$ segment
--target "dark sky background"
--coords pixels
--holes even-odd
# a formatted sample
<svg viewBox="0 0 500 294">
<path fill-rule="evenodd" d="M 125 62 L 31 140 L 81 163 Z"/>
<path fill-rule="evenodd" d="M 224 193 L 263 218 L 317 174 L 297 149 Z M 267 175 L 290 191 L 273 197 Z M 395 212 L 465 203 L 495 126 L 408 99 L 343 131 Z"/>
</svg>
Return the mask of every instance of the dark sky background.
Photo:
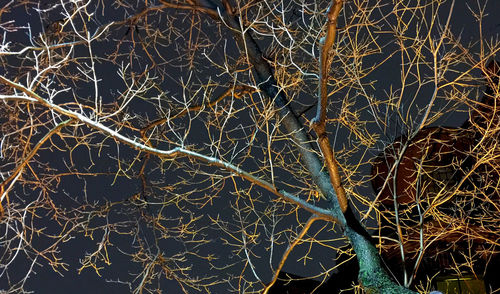
<svg viewBox="0 0 500 294">
<path fill-rule="evenodd" d="M 26 283 L 26 288 L 37 293 L 125 293 L 130 291 L 129 286 L 118 282 L 130 279 L 129 273 L 140 271 L 139 267 L 133 264 L 123 255 L 118 253 L 111 247 L 109 251 L 112 266 L 102 268 L 102 277 L 98 276 L 93 270 L 87 269 L 78 274 L 79 260 L 84 256 L 84 252 L 92 251 L 102 234 L 96 234 L 95 240 L 85 237 L 79 236 L 61 245 L 62 250 L 65 261 L 69 266 L 67 271 L 62 270 L 60 274 L 54 272 L 46 262 L 40 260 L 41 266 L 36 266 L 32 274 Z M 86 195 L 93 200 L 100 200 L 105 199 L 113 201 L 123 198 L 121 196 L 130 194 L 132 190 L 139 190 L 141 186 L 134 180 L 119 179 L 113 186 L 113 176 L 86 178 L 86 185 L 83 181 L 67 182 L 63 181 L 59 187 L 59 191 L 65 191 L 57 195 L 61 202 L 71 203 L 70 195 Z M 455 9 L 451 22 L 452 31 L 456 34 L 461 36 L 462 43 L 474 42 L 478 40 L 478 26 L 473 21 L 467 5 L 476 6 L 476 1 L 466 1 L 458 0 Z M 284 270 L 300 275 L 306 276 L 312 272 L 320 272 L 322 266 L 327 268 L 333 265 L 335 257 L 330 250 L 325 257 L 325 251 L 319 250 L 310 250 L 313 261 L 304 266 L 301 262 L 294 263 L 304 252 L 308 248 L 297 248 L 289 258 Z M 500 29 L 500 1 L 490 0 L 487 9 L 490 15 L 485 18 L 483 24 L 484 38 L 498 37 Z M 29 11 L 29 16 L 25 11 L 17 10 L 12 13 L 4 15 L 2 21 L 7 21 L 10 16 L 17 26 L 30 26 L 35 36 L 41 26 L 40 20 L 34 11 Z M 399 80 L 400 74 L 399 70 L 391 70 L 391 66 L 399 69 L 399 65 L 388 63 L 379 70 L 378 85 L 384 85 L 388 88 Z M 467 119 L 468 113 L 462 112 L 444 118 L 435 125 L 459 126 Z M 30 264 L 19 259 L 11 266 L 10 274 L 14 275 L 25 273 Z M 77 165 L 89 166 L 90 162 L 85 148 L 76 149 L 76 157 Z M 26 29 L 17 33 L 8 35 L 8 41 L 24 44 L 27 42 Z M 215 214 L 228 211 L 223 202 L 219 201 L 212 207 L 205 208 L 205 212 Z M 105 156 L 95 157 L 98 166 L 114 166 L 116 161 Z M 164 281 L 165 287 L 165 293 L 177 293 L 177 287 L 175 283 Z M 103 66 L 99 68 L 99 75 L 115 74 L 116 68 L 107 68 Z M 120 16 L 110 14 L 98 16 L 100 23 Z M 109 148 L 104 148 L 103 153 L 112 156 L 116 153 L 116 149 L 111 143 Z M 46 149 L 39 156 L 47 158 L 58 156 Z M 424 106 L 428 98 L 424 90 L 420 101 Z M 6 278 L 0 277 L 0 289 L 6 287 Z M 123 243 L 118 246 L 126 249 L 129 241 L 124 236 Z M 254 259 L 257 264 L 261 262 L 263 267 L 267 267 L 267 259 L 262 260 Z M 365 187 L 364 195 L 372 195 L 371 187 Z M 104 53 L 108 48 L 95 48 L 95 54 L 99 55 L 101 49 Z M 49 230 L 54 224 L 42 222 L 41 226 L 47 226 Z M 317 230 L 325 224 L 318 222 L 313 229 Z M 62 164 L 60 158 L 54 158 L 54 164 Z M 119 244 L 120 240 L 118 235 L 113 243 Z M 223 284 L 218 293 L 225 293 Z M 121 87 L 110 84 L 109 89 Z M 393 138 L 400 134 L 395 129 Z M 41 245 L 45 241 L 41 239 L 36 241 Z M 382 93 L 387 89 L 378 89 L 378 93 Z M 124 215 L 115 215 L 111 217 L 120 218 Z M 329 238 L 324 231 L 322 237 Z M 86 186 L 86 191 L 82 191 L 82 186 Z M 196 267 L 204 267 L 200 264 L 195 264 Z M 128 29 L 123 27 L 124 35 Z M 381 150 L 383 144 L 376 147 Z M 315 113 L 311 110 L 310 118 Z M 116 283 L 109 283 L 112 279 Z"/>
</svg>

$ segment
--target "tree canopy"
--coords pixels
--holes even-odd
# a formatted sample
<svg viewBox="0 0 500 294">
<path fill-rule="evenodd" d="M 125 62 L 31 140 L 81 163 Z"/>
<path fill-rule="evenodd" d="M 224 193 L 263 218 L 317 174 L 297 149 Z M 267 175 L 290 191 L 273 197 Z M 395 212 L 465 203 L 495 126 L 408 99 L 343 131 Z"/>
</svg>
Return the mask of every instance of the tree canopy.
<svg viewBox="0 0 500 294">
<path fill-rule="evenodd" d="M 354 261 L 360 269 L 349 288 L 370 293 L 427 293 L 435 287 L 434 272 L 424 266 L 446 255 L 453 256 L 453 262 L 443 262 L 441 272 L 482 277 L 499 250 L 500 182 L 498 50 L 500 42 L 494 11 L 500 11 L 500 3 L 432 0 L 369 0 L 293 1 L 219 0 L 49 0 L 45 1 L 15 0 L 0 3 L 0 177 L 0 249 L 0 289 L 9 293 L 28 293 L 45 270 L 69 277 L 75 272 L 97 278 L 122 291 L 137 293 L 181 292 L 188 293 L 269 293 L 283 269 L 324 282 L 342 270 L 342 263 Z"/>
</svg>

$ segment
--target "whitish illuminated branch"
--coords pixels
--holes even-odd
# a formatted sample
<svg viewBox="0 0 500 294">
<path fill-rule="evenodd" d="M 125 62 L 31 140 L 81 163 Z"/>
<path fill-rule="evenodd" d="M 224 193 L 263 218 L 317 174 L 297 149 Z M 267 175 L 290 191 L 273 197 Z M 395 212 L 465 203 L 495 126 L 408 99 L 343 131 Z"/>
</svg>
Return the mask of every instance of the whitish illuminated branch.
<svg viewBox="0 0 500 294">
<path fill-rule="evenodd" d="M 297 205 L 306 210 L 324 219 L 334 221 L 338 220 L 332 215 L 331 211 L 317 207 L 289 193 L 277 190 L 274 185 L 247 172 L 232 164 L 216 158 L 208 156 L 180 147 L 176 147 L 169 150 L 163 150 L 151 147 L 135 140 L 127 137 L 95 120 L 93 120 L 82 114 L 66 109 L 43 98 L 36 93 L 18 83 L 11 81 L 3 76 L 0 76 L 0 82 L 10 86 L 20 91 L 37 100 L 37 102 L 48 108 L 97 130 L 103 134 L 129 146 L 134 149 L 164 158 L 174 158 L 180 156 L 187 156 L 207 163 L 214 166 L 220 167 L 242 178 L 267 190 L 278 196 L 285 201 Z"/>
</svg>

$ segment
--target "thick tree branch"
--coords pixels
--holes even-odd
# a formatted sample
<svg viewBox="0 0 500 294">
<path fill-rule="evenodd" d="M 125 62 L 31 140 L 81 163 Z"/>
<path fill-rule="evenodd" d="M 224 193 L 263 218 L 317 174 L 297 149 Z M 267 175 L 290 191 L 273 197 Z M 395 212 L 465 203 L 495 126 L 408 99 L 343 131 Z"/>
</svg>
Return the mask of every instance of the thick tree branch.
<svg viewBox="0 0 500 294">
<path fill-rule="evenodd" d="M 324 132 L 326 122 L 327 100 L 328 97 L 327 88 L 330 66 L 332 61 L 331 51 L 336 37 L 338 17 L 343 4 L 343 0 L 333 0 L 327 11 L 327 30 L 326 35 L 320 39 L 321 50 L 320 59 L 320 81 L 318 91 L 318 103 L 316 116 L 312 122 L 316 127 Z"/>
<path fill-rule="evenodd" d="M 331 5 L 327 11 L 328 23 L 326 36 L 320 39 L 321 46 L 320 67 L 319 74 L 320 78 L 318 94 L 317 116 L 311 122 L 312 126 L 317 134 L 318 138 L 318 144 L 322 152 L 329 174 L 332 185 L 335 190 L 340 207 L 344 214 L 348 208 L 348 203 L 345 190 L 341 183 L 340 172 L 339 174 L 338 163 L 335 158 L 333 150 L 326 131 L 326 120 L 327 100 L 328 96 L 327 89 L 330 65 L 332 60 L 331 51 L 335 40 L 337 28 L 337 19 L 343 4 L 343 0 L 332 0 Z"/>
</svg>

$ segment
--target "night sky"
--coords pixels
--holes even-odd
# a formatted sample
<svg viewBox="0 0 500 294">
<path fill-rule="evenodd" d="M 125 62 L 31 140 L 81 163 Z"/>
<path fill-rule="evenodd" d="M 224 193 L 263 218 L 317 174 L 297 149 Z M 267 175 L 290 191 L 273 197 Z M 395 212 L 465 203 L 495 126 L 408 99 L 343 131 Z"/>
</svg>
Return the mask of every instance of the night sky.
<svg viewBox="0 0 500 294">
<path fill-rule="evenodd" d="M 53 148 L 42 148 L 36 159 L 48 165 L 34 167 L 41 171 L 51 168 L 62 170 L 78 167 L 82 171 L 102 172 L 100 176 L 62 178 L 51 195 L 57 205 L 71 210 L 84 200 L 93 203 L 117 202 L 141 192 L 141 182 L 137 178 L 115 177 L 116 157 L 128 162 L 136 160 L 139 167 L 146 159 L 146 155 L 141 155 L 121 144 L 116 144 L 112 139 L 97 135 L 93 143 L 104 142 L 101 147 L 90 150 L 84 146 L 77 146 L 71 155 Z M 142 270 L 139 265 L 131 263 L 126 253 L 135 250 L 129 236 L 115 234 L 111 237 L 113 245 L 108 248 L 110 266 L 102 263 L 101 278 L 91 267 L 77 272 L 86 252 L 93 252 L 103 236 L 103 230 L 97 230 L 92 236 L 75 235 L 59 245 L 60 255 L 68 265 L 66 269 L 59 267 L 59 273 L 53 271 L 45 259 L 38 260 L 24 288 L 37 293 L 126 293 L 132 290 L 126 282 L 131 280 L 131 274 Z M 0 23 L 12 22 L 22 29 L 4 34 L 0 39 L 4 42 L 10 42 L 17 50 L 30 45 L 29 26 L 32 36 L 37 36 L 48 25 L 37 15 L 34 5 L 28 5 L 28 9 L 18 7 L 1 15 Z M 283 270 L 302 276 L 308 276 L 321 272 L 322 268 L 332 267 L 335 263 L 335 253 L 314 245 L 309 254 L 310 260 L 305 266 L 302 260 L 296 261 L 310 249 L 306 244 L 293 251 Z M 456 1 L 450 25 L 452 32 L 461 39 L 462 44 L 475 44 L 478 40 L 478 26 L 471 15 L 470 9 L 477 9 L 477 1 Z M 110 102 L 120 95 L 124 83 L 117 76 L 118 67 L 97 60 L 96 70 L 101 80 L 100 89 L 104 102 Z M 232 203 L 223 197 L 234 197 L 234 186 L 228 180 L 227 185 L 212 202 L 199 209 L 207 226 L 212 227 L 209 217 L 222 216 L 231 221 Z M 397 87 L 400 79 L 399 58 L 394 58 L 375 71 L 370 78 L 376 81 L 377 88 L 372 91 L 374 95 L 384 96 L 391 87 Z M 134 33 L 140 39 L 140 29 L 132 26 L 123 25 L 113 29 L 108 41 L 99 42 L 93 49 L 94 56 L 104 56 L 114 51 L 119 40 L 129 38 Z M 158 212 L 156 205 L 143 205 L 140 211 L 133 211 L 130 207 L 110 212 L 108 216 L 96 217 L 92 225 L 98 227 L 101 222 L 136 221 L 143 213 Z M 483 39 L 498 38 L 500 29 L 500 1 L 490 0 L 486 10 L 489 14 L 483 20 Z M 149 180 L 175 184 L 179 179 L 191 176 L 179 169 L 192 163 L 185 158 L 179 160 L 182 165 L 170 167 L 166 163 L 164 171 L 157 170 L 151 171 Z M 190 78 L 187 69 L 174 66 L 172 70 L 164 73 L 169 77 L 160 85 L 172 95 L 182 96 L 181 82 Z M 216 252 L 220 255 L 219 265 L 229 264 L 236 261 L 231 252 L 220 252 L 219 248 L 223 242 L 215 230 L 209 229 L 205 238 L 215 240 L 199 253 Z M 89 22 L 90 31 L 97 29 L 100 25 L 121 19 L 124 13 L 107 5 L 103 10 L 96 11 L 94 20 Z M 133 100 L 128 107 L 138 116 L 147 117 L 151 121 L 158 116 L 148 98 Z M 8 267 L 8 277 L 17 281 L 32 265 L 33 260 L 22 254 Z M 57 234 L 60 230 L 50 211 L 41 209 L 38 216 L 28 216 L 28 220 Z M 394 123 L 368 153 L 373 157 L 395 138 L 405 131 L 398 125 Z M 462 108 L 437 120 L 432 125 L 461 126 L 468 117 L 466 109 Z M 338 233 L 332 235 L 332 225 L 318 222 L 313 227 L 312 232 L 320 231 L 318 238 L 331 239 L 341 237 Z M 271 274 L 266 256 L 266 248 L 256 249 L 265 258 L 254 258 L 257 267 L 266 268 L 261 271 L 270 280 Z M 236 46 L 227 32 L 227 43 L 219 42 L 217 51 L 229 50 L 231 57 L 238 58 Z M 19 186 L 13 189 L 18 197 L 39 197 L 41 191 Z M 197 138 L 207 139 L 202 125 L 192 124 L 188 145 Z M 308 213 L 301 212 L 287 216 L 281 225 L 283 229 L 296 223 L 296 217 L 303 221 L 307 219 Z M 211 274 L 211 269 L 199 259 L 194 259 L 185 264 L 192 264 L 196 272 L 199 267 L 200 276 Z M 188 246 L 180 242 L 163 240 L 161 246 L 168 246 L 168 252 L 181 252 Z M 177 283 L 161 278 L 163 293 L 181 293 Z M 423 88 L 412 107 L 425 106 L 432 89 Z M 93 96 L 94 88 L 83 89 L 75 87 L 73 94 L 82 99 Z M 157 24 L 166 24 L 175 14 L 174 9 L 164 9 Z M 51 241 L 35 235 L 32 241 L 35 248 L 42 248 Z M 151 230 L 145 229 L 139 233 L 154 248 L 154 236 Z M 55 21 L 61 18 L 61 9 L 50 10 L 49 20 Z M 7 287 L 7 274 L 0 272 L 0 291 Z M 364 195 L 373 195 L 372 187 L 366 185 L 357 191 Z M 226 293 L 227 284 L 214 286 L 214 293 Z M 177 21 L 183 32 L 189 24 L 189 17 Z M 65 98 L 59 98 L 55 103 L 70 103 L 72 94 Z M 175 43 L 163 45 L 162 50 L 175 50 Z M 177 211 L 174 205 L 164 213 L 175 216 Z M 259 160 L 247 163 L 247 170 L 259 165 Z M 193 176 L 193 181 L 202 181 L 201 188 L 206 186 L 202 176 Z M 368 64 L 376 62 L 379 57 L 375 55 L 364 61 Z M 13 70 L 0 68 L 0 74 L 9 76 Z M 341 140 L 335 140 L 335 150 L 343 149 Z M 74 55 L 85 54 L 85 49 L 76 47 Z M 131 43 L 119 50 L 126 56 Z M 315 109 L 311 109 L 305 115 L 310 118 L 314 117 Z M 342 138 L 347 131 L 337 130 L 337 138 Z M 251 113 L 240 113 L 242 120 L 248 119 Z M 60 138 L 54 137 L 54 144 L 65 144 Z M 369 166 L 363 166 L 362 173 L 369 175 Z M 236 268 L 230 268 L 228 274 L 238 275 Z M 211 18 L 201 17 L 202 21 L 208 23 L 214 22 Z M 91 132 L 91 128 L 81 127 L 80 132 Z M 147 60 L 147 55 L 134 57 L 142 61 Z M 11 58 L 6 62 L 14 64 L 21 61 Z M 261 191 L 263 199 L 274 197 Z M 139 10 L 145 6 L 142 2 L 134 5 Z M 191 288 L 190 293 L 204 293 L 203 288 L 199 292 Z M 6 230 L 6 223 L 2 222 L 0 230 Z M 311 101 L 311 97 L 304 97 L 305 104 Z M 353 162 L 360 158 L 361 154 L 353 156 Z M 43 2 L 44 7 L 51 7 L 49 2 Z M 137 221 L 145 228 L 144 219 Z M 447 14 L 443 7 L 443 23 Z M 365 102 L 360 102 L 359 107 L 367 106 Z M 278 248 L 285 250 L 286 242 Z M 1 173 L 7 172 L 9 168 L 2 168 Z M 260 46 L 267 45 L 264 38 Z M 172 63 L 181 62 L 172 58 Z M 158 195 L 163 191 L 152 191 Z M 481 76 L 478 70 L 474 75 Z M 282 255 L 278 249 L 275 254 Z M 472 47 L 480 49 L 477 44 Z M 205 171 L 213 171 L 206 167 Z M 131 228 L 123 228 L 124 232 Z"/>
</svg>

